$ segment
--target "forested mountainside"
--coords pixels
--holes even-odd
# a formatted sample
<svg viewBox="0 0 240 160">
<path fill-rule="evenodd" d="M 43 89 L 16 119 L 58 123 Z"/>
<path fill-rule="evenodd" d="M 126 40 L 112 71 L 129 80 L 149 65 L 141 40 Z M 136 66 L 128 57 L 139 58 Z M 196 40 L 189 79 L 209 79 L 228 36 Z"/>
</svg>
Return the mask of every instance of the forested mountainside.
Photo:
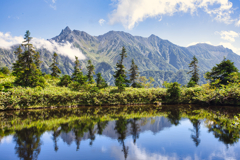
<svg viewBox="0 0 240 160">
<path fill-rule="evenodd" d="M 121 52 L 122 46 L 125 46 L 128 56 L 124 62 L 126 69 L 129 69 L 133 58 L 141 73 L 141 76 L 154 77 L 155 81 L 155 86 L 161 86 L 163 81 L 176 81 L 182 84 L 186 84 L 190 77 L 187 73 L 189 63 L 191 62 L 194 55 L 196 56 L 199 62 L 199 68 L 201 72 L 201 84 L 206 82 L 203 77 L 203 73 L 210 70 L 214 65 L 221 62 L 224 56 L 233 61 L 236 67 L 240 69 L 240 56 L 232 52 L 233 51 L 222 46 L 214 46 L 206 44 L 199 44 L 188 47 L 181 47 L 172 43 L 167 40 L 164 40 L 154 35 L 147 37 L 133 36 L 128 33 L 117 31 L 111 31 L 103 35 L 97 36 L 92 36 L 85 32 L 84 31 L 72 30 L 67 26 L 59 35 L 49 40 L 61 43 L 70 42 L 81 51 L 87 58 L 81 61 L 83 70 L 85 73 L 85 66 L 88 59 L 91 59 L 95 67 L 95 73 L 101 72 L 106 80 L 112 85 L 114 81 L 112 75 L 114 72 L 116 63 L 120 59 L 119 55 Z M 0 67 L 5 66 L 11 68 L 11 64 L 17 59 L 13 52 L 17 46 L 12 46 L 11 49 L 6 49 L 0 48 Z M 41 67 L 43 72 L 50 73 L 49 66 L 52 62 L 52 53 L 44 48 L 36 48 L 40 53 L 41 59 L 43 62 Z M 72 60 L 66 56 L 60 55 L 58 58 L 59 66 L 63 74 L 72 74 L 74 64 Z"/>
</svg>

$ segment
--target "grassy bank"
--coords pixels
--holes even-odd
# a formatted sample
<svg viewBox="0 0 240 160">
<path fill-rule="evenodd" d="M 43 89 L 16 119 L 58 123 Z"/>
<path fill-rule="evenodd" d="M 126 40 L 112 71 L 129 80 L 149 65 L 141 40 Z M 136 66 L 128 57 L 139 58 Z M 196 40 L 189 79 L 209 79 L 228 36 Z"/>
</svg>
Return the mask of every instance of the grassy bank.
<svg viewBox="0 0 240 160">
<path fill-rule="evenodd" d="M 68 106 L 78 106 L 91 105 L 95 106 L 104 105 L 119 105 L 148 104 L 152 104 L 160 102 L 169 104 L 170 103 L 201 104 L 216 105 L 240 105 L 240 88 L 238 83 L 231 83 L 225 86 L 222 86 L 218 88 L 211 88 L 209 84 L 205 84 L 201 86 L 194 87 L 188 88 L 184 87 L 180 87 L 179 97 L 174 96 L 168 89 L 162 88 L 137 88 L 127 87 L 126 90 L 120 93 L 118 92 L 116 87 L 109 87 L 102 89 L 97 92 L 88 92 L 88 89 L 77 90 L 79 91 L 74 90 L 70 87 L 61 87 L 57 85 L 59 79 L 50 78 L 46 78 L 46 88 L 37 87 L 33 88 L 16 86 L 12 86 L 8 87 L 13 82 L 15 77 L 11 76 L 6 76 L 1 78 L 0 79 L 0 84 L 7 86 L 0 91 L 0 110 L 14 109 L 35 108 L 53 107 Z M 90 88 L 92 86 L 87 86 Z"/>
</svg>

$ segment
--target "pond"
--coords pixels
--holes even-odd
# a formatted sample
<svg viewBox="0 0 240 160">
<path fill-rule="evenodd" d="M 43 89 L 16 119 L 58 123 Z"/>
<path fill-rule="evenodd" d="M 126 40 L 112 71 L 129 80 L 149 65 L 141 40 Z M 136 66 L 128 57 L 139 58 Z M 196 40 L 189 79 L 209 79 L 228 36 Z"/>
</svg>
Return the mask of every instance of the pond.
<svg viewBox="0 0 240 160">
<path fill-rule="evenodd" d="M 240 132 L 239 119 L 240 108 L 234 107 L 222 107 L 218 106 L 210 107 L 202 107 L 190 105 L 168 105 L 164 106 L 129 106 L 107 107 L 88 107 L 70 108 L 52 109 L 32 110 L 6 111 L 0 112 L 0 160 L 13 160 L 17 159 L 30 160 L 48 160 L 56 159 L 60 160 L 73 159 L 106 159 L 151 160 L 165 159 L 168 160 L 214 159 L 240 159 L 240 142 L 239 144 Z"/>
</svg>

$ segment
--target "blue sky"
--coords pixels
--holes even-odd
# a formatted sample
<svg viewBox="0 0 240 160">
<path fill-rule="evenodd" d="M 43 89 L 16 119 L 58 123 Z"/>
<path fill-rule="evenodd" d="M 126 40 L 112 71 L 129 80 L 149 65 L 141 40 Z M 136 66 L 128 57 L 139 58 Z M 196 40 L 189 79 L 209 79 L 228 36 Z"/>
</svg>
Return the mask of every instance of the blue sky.
<svg viewBox="0 0 240 160">
<path fill-rule="evenodd" d="M 38 38 L 49 39 L 59 34 L 67 25 L 72 29 L 83 31 L 95 36 L 103 34 L 111 30 L 128 32 L 133 35 L 147 37 L 153 34 L 158 36 L 163 39 L 166 39 L 180 46 L 186 46 L 200 42 L 206 42 L 215 45 L 224 45 L 240 55 L 240 0 L 153 0 L 20 0 L 2 0 L 0 7 L 0 44 L 7 35 L 9 42 L 16 37 L 23 36 L 26 30 L 30 30 L 32 36 Z"/>
</svg>

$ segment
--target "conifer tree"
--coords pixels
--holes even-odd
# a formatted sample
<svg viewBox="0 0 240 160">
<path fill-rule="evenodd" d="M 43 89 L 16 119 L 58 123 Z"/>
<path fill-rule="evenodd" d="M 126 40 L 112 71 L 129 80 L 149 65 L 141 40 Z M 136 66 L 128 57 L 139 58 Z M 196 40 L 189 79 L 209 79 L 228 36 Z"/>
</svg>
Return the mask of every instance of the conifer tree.
<svg viewBox="0 0 240 160">
<path fill-rule="evenodd" d="M 58 73 L 59 74 L 61 74 L 61 70 L 59 69 L 57 65 L 58 65 L 57 58 L 58 57 L 57 53 L 54 52 L 53 57 L 53 62 L 50 66 L 50 67 L 52 71 L 51 76 L 55 77 L 59 77 Z"/>
<path fill-rule="evenodd" d="M 96 81 L 97 83 L 97 87 L 101 89 L 102 88 L 104 88 L 108 86 L 108 85 L 101 75 L 100 71 L 98 74 L 97 72 L 97 77 Z"/>
<path fill-rule="evenodd" d="M 194 55 L 193 59 L 189 65 L 190 66 L 188 67 L 193 69 L 187 73 L 189 74 L 190 72 L 192 75 L 192 76 L 187 86 L 189 87 L 193 87 L 198 84 L 199 78 L 200 80 L 199 76 L 198 61 L 196 57 Z"/>
<path fill-rule="evenodd" d="M 15 52 L 14 50 L 15 55 L 17 55 L 17 59 L 15 63 L 13 63 L 13 70 L 12 74 L 15 76 L 17 76 L 20 72 L 22 68 L 21 69 L 22 65 L 22 62 L 23 64 L 22 59 L 22 54 L 21 54 L 23 51 L 20 45 L 16 50 Z"/>
<path fill-rule="evenodd" d="M 39 52 L 35 52 L 37 53 L 33 55 L 33 59 L 35 64 L 38 70 L 39 68 L 40 70 L 40 66 L 42 62 L 41 60 L 40 62 L 40 53 Z"/>
<path fill-rule="evenodd" d="M 16 76 L 15 83 L 19 85 L 32 87 L 39 86 L 44 87 L 44 84 L 45 82 L 42 76 L 41 70 L 37 68 L 33 58 L 36 53 L 33 46 L 30 42 L 32 38 L 31 36 L 30 38 L 30 33 L 27 29 L 22 46 L 26 49 L 25 50 L 23 53 L 19 53 L 21 52 L 21 47 L 17 48 L 16 52 L 14 53 L 21 55 L 18 55 L 18 59 L 14 65 L 14 74 L 16 74 Z"/>
<path fill-rule="evenodd" d="M 230 74 L 234 72 L 238 72 L 238 69 L 235 67 L 234 62 L 229 61 L 231 60 L 226 60 L 225 56 L 223 60 L 220 64 L 216 64 L 216 66 L 214 66 L 211 70 L 211 71 L 206 73 L 206 79 L 211 81 L 211 83 L 215 82 L 218 78 L 220 81 L 219 85 L 220 84 L 224 84 L 223 85 L 229 84 L 227 83 L 232 81 L 231 80 Z"/>
<path fill-rule="evenodd" d="M 75 62 L 74 71 L 72 75 L 72 80 L 77 82 L 81 85 L 84 85 L 87 81 L 88 77 L 84 75 L 83 74 L 83 73 L 80 68 L 80 63 L 78 59 L 79 58 L 75 56 L 75 60 L 74 64 Z"/>
<path fill-rule="evenodd" d="M 125 78 L 127 78 L 125 69 L 123 68 L 125 68 L 123 64 L 123 61 L 125 57 L 126 59 L 127 55 L 125 47 L 123 47 L 120 56 L 121 59 L 117 62 L 116 67 L 117 71 L 116 69 L 114 77 L 115 79 L 115 85 L 118 86 L 118 89 L 123 90 L 124 86 L 127 86 L 129 82 L 130 81 Z M 121 79 L 120 77 L 121 75 Z"/>
<path fill-rule="evenodd" d="M 72 80 L 75 81 L 77 80 L 77 74 L 78 76 L 81 71 L 80 68 L 80 63 L 78 59 L 79 58 L 75 56 L 75 60 L 74 64 L 75 62 L 74 71 L 72 75 Z"/>
<path fill-rule="evenodd" d="M 138 86 L 137 82 L 136 81 L 138 78 L 139 74 L 138 70 L 138 66 L 135 64 L 134 59 L 132 59 L 132 63 L 131 67 L 129 71 L 130 71 L 130 80 L 132 84 L 132 88 L 133 86 L 134 88 Z"/>
<path fill-rule="evenodd" d="M 93 84 L 92 83 L 94 82 L 93 75 L 94 74 L 95 74 L 94 70 L 95 68 L 91 61 L 92 60 L 88 60 L 88 67 L 87 65 L 88 74 L 87 75 L 89 83 Z"/>
</svg>

